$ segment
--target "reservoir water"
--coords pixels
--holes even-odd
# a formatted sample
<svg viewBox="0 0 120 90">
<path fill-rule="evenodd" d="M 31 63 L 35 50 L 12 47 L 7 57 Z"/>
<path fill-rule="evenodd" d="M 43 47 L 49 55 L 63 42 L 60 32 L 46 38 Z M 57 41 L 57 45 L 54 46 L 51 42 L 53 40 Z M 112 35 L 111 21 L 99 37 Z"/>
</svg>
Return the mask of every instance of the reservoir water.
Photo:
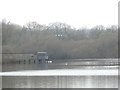
<svg viewBox="0 0 120 90">
<path fill-rule="evenodd" d="M 118 70 L 118 65 L 117 67 L 118 62 L 111 60 L 113 61 L 109 61 L 109 64 L 106 60 L 106 63 L 104 60 L 99 62 L 94 60 L 95 61 L 83 61 L 75 60 L 77 61 L 65 62 L 61 62 L 59 61 L 43 65 L 43 64 L 24 63 L 23 61 L 20 65 L 19 63 L 11 65 L 12 64 L 4 64 L 3 67 L 3 71 L 6 72 L 11 73 L 9 72 L 14 71 L 14 73 L 20 72 L 25 73 L 27 73 L 26 70 L 33 70 L 44 71 L 48 72 L 45 70 L 61 70 L 65 71 L 62 69 L 68 70 L 68 69 L 72 70 L 76 70 L 77 69 L 79 73 L 84 73 L 80 70 L 89 70 L 88 75 L 73 75 L 75 74 L 69 75 L 48 75 L 39 75 L 35 76 L 35 75 L 30 76 L 28 75 L 24 76 L 20 75 L 14 76 L 16 75 L 11 76 L 7 75 L 8 76 L 3 75 L 2 78 L 2 88 L 118 88 L 118 76 L 117 74 L 109 75 L 109 73 L 105 75 L 93 75 L 90 74 L 94 72 L 89 72 L 93 70 L 95 71 L 96 69 L 96 73 L 100 74 L 99 71 L 109 70 L 110 73 L 112 73 L 112 70 Z M 31 72 L 32 73 L 34 74 L 34 72 Z M 67 73 L 66 70 L 65 73 Z M 74 71 L 71 72 L 74 73 Z M 28 72 L 30 73 L 30 71 Z"/>
</svg>

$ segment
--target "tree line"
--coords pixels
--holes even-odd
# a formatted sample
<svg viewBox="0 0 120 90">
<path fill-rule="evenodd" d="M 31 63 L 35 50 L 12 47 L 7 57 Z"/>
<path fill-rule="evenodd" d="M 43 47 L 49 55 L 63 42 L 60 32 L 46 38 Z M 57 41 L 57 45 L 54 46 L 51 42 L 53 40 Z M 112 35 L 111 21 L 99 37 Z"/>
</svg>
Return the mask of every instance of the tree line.
<svg viewBox="0 0 120 90">
<path fill-rule="evenodd" d="M 34 53 L 42 51 L 48 52 L 50 58 L 55 59 L 70 59 L 89 58 L 117 58 L 118 56 L 118 27 L 114 25 L 113 25 L 109 27 L 105 27 L 101 25 L 88 29 L 89 28 L 78 28 L 80 29 L 73 28 L 69 25 L 65 23 L 58 22 L 52 23 L 48 25 L 42 25 L 36 22 L 30 22 L 23 26 L 18 25 L 10 22 L 7 22 L 3 21 L 2 23 L 1 21 L 2 27 L 2 52 L 5 53 L 19 53 L 23 54 L 27 53 Z"/>
</svg>

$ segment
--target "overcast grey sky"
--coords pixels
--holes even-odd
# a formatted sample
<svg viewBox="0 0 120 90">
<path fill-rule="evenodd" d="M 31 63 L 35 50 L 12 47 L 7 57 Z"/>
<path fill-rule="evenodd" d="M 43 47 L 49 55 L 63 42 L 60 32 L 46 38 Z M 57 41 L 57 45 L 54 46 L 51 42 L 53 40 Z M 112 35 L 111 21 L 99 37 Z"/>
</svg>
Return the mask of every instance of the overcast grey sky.
<svg viewBox="0 0 120 90">
<path fill-rule="evenodd" d="M 0 14 L 0 19 L 6 18 L 6 19 L 10 21 L 18 24 L 23 25 L 30 21 L 36 21 L 41 24 L 48 24 L 54 22 L 64 22 L 72 26 L 73 27 L 79 28 L 80 27 L 92 27 L 98 25 L 103 25 L 105 26 L 114 25 L 112 24 L 117 25 L 118 21 L 118 1 L 120 0 L 0 0 L 1 4 L 0 7 L 0 11 L 2 11 L 2 14 Z"/>
</svg>

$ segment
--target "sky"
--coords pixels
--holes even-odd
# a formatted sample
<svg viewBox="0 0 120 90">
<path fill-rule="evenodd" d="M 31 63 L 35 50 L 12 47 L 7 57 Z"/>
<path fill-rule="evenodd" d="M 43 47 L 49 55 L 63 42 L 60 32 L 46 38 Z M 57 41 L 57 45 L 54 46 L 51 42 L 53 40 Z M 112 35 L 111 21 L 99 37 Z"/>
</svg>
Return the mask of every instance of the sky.
<svg viewBox="0 0 120 90">
<path fill-rule="evenodd" d="M 7 20 L 20 25 L 24 25 L 29 22 L 31 21 L 35 21 L 39 23 L 40 24 L 44 24 L 48 25 L 50 23 L 59 22 L 66 23 L 76 28 L 86 27 L 90 28 L 95 26 L 98 25 L 105 25 L 103 26 L 117 25 L 118 23 L 118 1 L 120 0 L 0 0 L 0 11 L 2 11 L 2 13 L 0 15 L 0 20 L 4 19 L 8 19 Z"/>
</svg>

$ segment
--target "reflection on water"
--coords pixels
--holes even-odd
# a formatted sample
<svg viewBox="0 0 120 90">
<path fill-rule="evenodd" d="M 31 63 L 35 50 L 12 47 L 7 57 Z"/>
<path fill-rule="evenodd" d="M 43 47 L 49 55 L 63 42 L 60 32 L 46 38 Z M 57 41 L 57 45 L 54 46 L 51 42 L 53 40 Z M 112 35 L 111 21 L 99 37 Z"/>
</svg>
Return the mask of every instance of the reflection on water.
<svg viewBox="0 0 120 90">
<path fill-rule="evenodd" d="M 114 59 L 116 60 L 113 59 L 112 61 L 111 59 L 107 60 L 101 60 L 103 59 L 99 60 L 95 59 L 97 60 L 78 60 L 80 59 L 76 60 L 72 60 L 72 59 L 70 60 L 55 60 L 51 63 L 39 63 L 32 61 L 30 62 L 26 60 L 25 62 L 23 61 L 19 62 L 21 63 L 17 62 L 13 62 L 15 63 L 9 62 L 7 62 L 2 65 L 2 71 L 11 71 L 26 70 L 38 70 L 53 69 L 117 69 L 118 67 L 118 60 Z"/>
<path fill-rule="evenodd" d="M 118 77 L 116 76 L 36 76 L 38 77 L 34 76 L 3 76 L 2 81 L 3 79 L 3 88 L 118 88 Z"/>
</svg>

